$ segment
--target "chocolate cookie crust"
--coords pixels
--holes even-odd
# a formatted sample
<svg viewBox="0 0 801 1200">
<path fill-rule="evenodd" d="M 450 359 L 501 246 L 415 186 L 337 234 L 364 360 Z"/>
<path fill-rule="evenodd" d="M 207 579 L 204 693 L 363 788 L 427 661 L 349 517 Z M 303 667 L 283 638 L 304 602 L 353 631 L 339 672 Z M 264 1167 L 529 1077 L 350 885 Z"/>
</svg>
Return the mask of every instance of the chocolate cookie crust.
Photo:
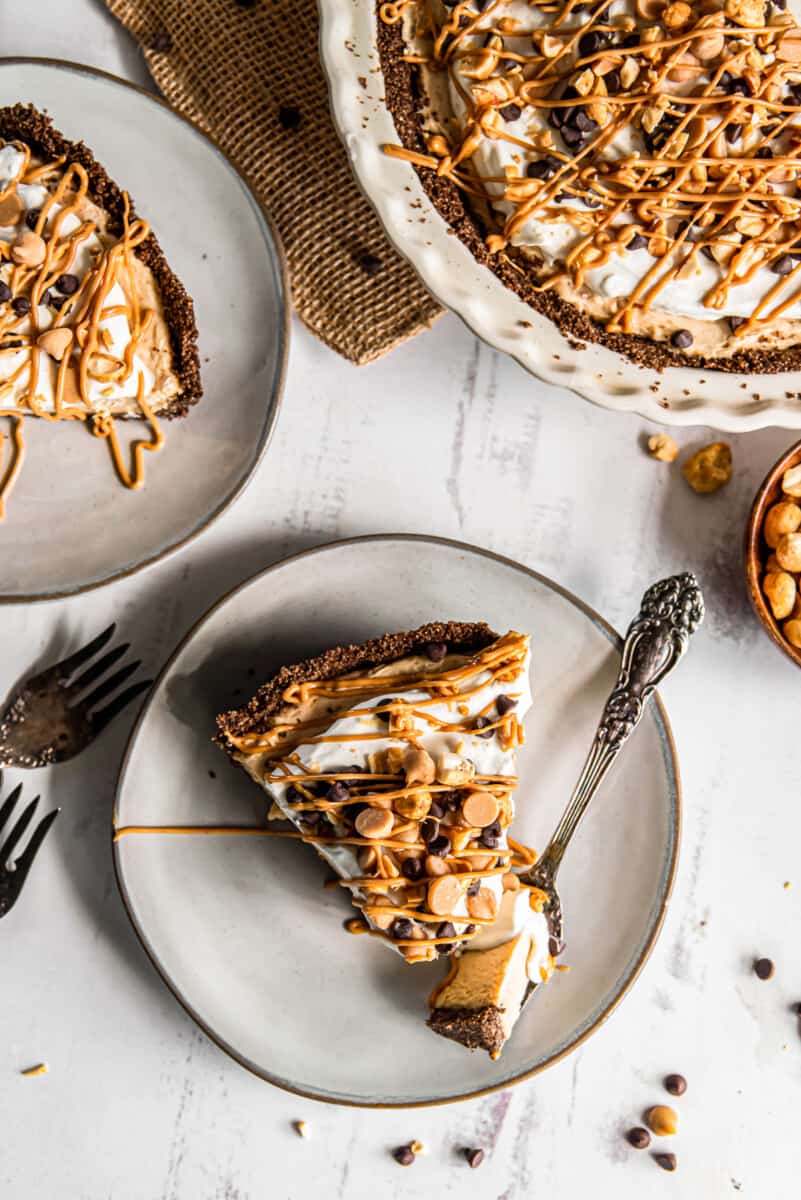
<svg viewBox="0 0 801 1200">
<path fill-rule="evenodd" d="M 201 397 L 200 361 L 197 346 L 198 335 L 192 299 L 171 269 L 153 232 L 133 252 L 153 274 L 159 289 L 172 352 L 172 368 L 181 385 L 181 392 L 158 416 L 182 417 Z M 124 210 L 123 193 L 83 142 L 72 142 L 55 129 L 50 118 L 32 106 L 19 104 L 0 108 L 0 137 L 5 141 L 23 141 L 38 156 L 46 160 L 65 156 L 65 167 L 74 161 L 84 167 L 88 175 L 90 199 L 108 214 L 108 231 L 117 236 L 122 236 Z M 136 219 L 132 199 L 129 220 Z"/>
<path fill-rule="evenodd" d="M 801 346 L 763 351 L 752 348 L 726 358 L 686 355 L 668 344 L 629 334 L 611 333 L 572 304 L 553 293 L 535 291 L 536 275 L 532 263 L 513 246 L 500 253 L 490 253 L 484 240 L 486 234 L 477 215 L 465 206 L 461 192 L 453 183 L 430 169 L 415 164 L 414 168 L 434 206 L 479 263 L 487 268 L 532 308 L 554 322 L 567 339 L 601 344 L 642 366 L 660 371 L 669 366 L 680 366 L 733 373 L 777 373 L 801 369 Z M 376 0 L 377 45 L 385 86 L 385 104 L 392 115 L 402 146 L 417 153 L 426 154 L 421 113 L 424 90 L 421 66 L 404 61 L 405 46 L 401 21 L 389 26 L 380 16 L 381 0 Z"/>
<path fill-rule="evenodd" d="M 493 1005 L 477 1009 L 435 1008 L 432 1012 L 427 1024 L 434 1032 L 459 1043 L 469 1049 L 480 1049 L 495 1055 L 499 1054 L 504 1044 L 505 1036 L 503 1031 L 501 1010 Z"/>
<path fill-rule="evenodd" d="M 244 707 L 218 715 L 217 722 L 220 732 L 215 740 L 231 754 L 235 749 L 229 738 L 250 733 L 263 732 L 270 727 L 270 719 L 283 704 L 283 694 L 288 686 L 308 681 L 329 679 L 357 670 L 365 670 L 391 663 L 414 653 L 424 652 L 427 644 L 441 642 L 447 643 L 449 652 L 470 653 L 490 645 L 498 636 L 485 622 L 431 622 L 413 631 L 389 633 L 361 644 L 334 647 L 313 658 L 283 667 L 259 689 Z"/>
</svg>

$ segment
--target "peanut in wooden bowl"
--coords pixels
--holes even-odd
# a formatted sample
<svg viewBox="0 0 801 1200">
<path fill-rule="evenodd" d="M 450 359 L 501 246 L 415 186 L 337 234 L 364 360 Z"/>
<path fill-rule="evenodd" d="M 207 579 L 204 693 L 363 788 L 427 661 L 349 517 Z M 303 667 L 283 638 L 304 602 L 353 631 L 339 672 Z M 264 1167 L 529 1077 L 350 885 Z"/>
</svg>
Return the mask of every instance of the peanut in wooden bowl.
<svg viewBox="0 0 801 1200">
<path fill-rule="evenodd" d="M 770 552 L 763 538 L 762 533 L 765 517 L 770 507 L 782 498 L 782 481 L 785 471 L 801 464 L 801 441 L 789 449 L 770 471 L 758 491 L 752 507 L 746 531 L 745 550 L 746 579 L 751 603 L 763 627 L 779 649 L 797 665 L 801 668 L 801 650 L 793 646 L 785 637 L 780 624 L 774 617 L 769 604 L 762 590 L 763 563 Z"/>
</svg>

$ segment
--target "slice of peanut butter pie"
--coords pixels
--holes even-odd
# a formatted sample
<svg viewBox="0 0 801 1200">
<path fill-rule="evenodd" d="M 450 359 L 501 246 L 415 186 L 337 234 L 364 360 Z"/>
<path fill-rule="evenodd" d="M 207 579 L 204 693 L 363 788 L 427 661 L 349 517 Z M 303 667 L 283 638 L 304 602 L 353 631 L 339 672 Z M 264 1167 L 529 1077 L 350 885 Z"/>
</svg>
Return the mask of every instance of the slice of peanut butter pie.
<svg viewBox="0 0 801 1200">
<path fill-rule="evenodd" d="M 281 669 L 244 707 L 218 716 L 218 741 L 270 796 L 269 818 L 292 822 L 291 834 L 309 842 L 334 869 L 359 912 L 348 927 L 384 940 L 412 964 L 453 955 L 452 972 L 432 1000 L 431 1028 L 464 1044 L 498 1054 L 518 1015 L 529 977 L 541 982 L 552 970 L 546 922 L 530 889 L 521 888 L 512 868 L 530 862 L 530 855 L 507 836 L 514 815 L 515 751 L 524 738 L 522 720 L 531 703 L 529 637 L 512 631 L 500 637 L 482 623 L 438 622 L 407 632 L 388 634 L 365 643 L 334 648 L 313 659 Z"/>
<path fill-rule="evenodd" d="M 10 449 L 0 461 L 0 512 L 22 465 L 24 450 L 23 424 L 29 418 L 82 423 L 93 435 L 107 441 L 116 470 L 126 487 L 142 486 L 142 451 L 159 449 L 164 438 L 157 418 L 181 416 L 202 396 L 193 302 L 172 270 L 147 222 L 137 217 L 127 194 L 116 185 L 83 142 L 71 142 L 54 128 L 49 118 L 28 105 L 0 107 L 0 418 L 11 426 Z M 147 421 L 147 437 L 132 446 L 132 464 L 127 464 L 114 427 L 116 417 L 136 417 Z M 4 448 L 4 431 L 0 428 L 0 453 Z"/>
</svg>

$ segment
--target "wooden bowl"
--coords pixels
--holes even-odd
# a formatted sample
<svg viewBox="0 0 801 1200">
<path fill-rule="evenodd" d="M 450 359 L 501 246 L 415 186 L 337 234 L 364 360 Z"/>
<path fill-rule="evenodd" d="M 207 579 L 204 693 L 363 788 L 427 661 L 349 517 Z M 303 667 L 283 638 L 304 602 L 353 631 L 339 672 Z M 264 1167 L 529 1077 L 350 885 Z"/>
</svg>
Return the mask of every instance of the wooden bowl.
<svg viewBox="0 0 801 1200">
<path fill-rule="evenodd" d="M 797 665 L 801 668 L 801 649 L 796 648 L 787 641 L 779 624 L 774 617 L 761 588 L 762 563 L 769 551 L 762 537 L 762 527 L 767 510 L 782 497 L 781 483 L 785 471 L 794 466 L 801 464 L 801 441 L 789 449 L 771 470 L 758 491 L 752 507 L 746 531 L 745 554 L 746 577 L 751 603 L 762 625 L 778 648 Z"/>
</svg>

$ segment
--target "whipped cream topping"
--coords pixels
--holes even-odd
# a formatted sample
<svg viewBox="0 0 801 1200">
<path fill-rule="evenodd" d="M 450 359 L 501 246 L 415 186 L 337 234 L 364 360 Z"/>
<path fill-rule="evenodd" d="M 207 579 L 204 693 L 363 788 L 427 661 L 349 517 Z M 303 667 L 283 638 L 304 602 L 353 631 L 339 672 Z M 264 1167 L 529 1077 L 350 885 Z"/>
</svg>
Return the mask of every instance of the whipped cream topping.
<svg viewBox="0 0 801 1200">
<path fill-rule="evenodd" d="M 414 721 L 415 740 L 437 763 L 445 754 L 472 760 L 477 776 L 515 776 L 515 750 L 504 750 L 498 737 L 482 737 L 470 732 L 439 731 L 414 715 L 411 707 L 416 702 L 427 702 L 425 710 L 435 721 L 471 723 L 502 695 L 512 695 L 516 698 L 515 715 L 521 722 L 532 702 L 529 679 L 530 653 L 527 649 L 521 670 L 513 682 L 496 680 L 488 670 L 472 676 L 464 688 L 469 694 L 458 693 L 431 703 L 428 692 L 412 690 L 400 692 Z M 293 750 L 297 762 L 288 764 L 291 772 L 285 784 L 273 778 L 263 784 L 284 817 L 301 829 L 298 813 L 288 798 L 293 773 L 343 774 L 369 770 L 368 757 L 405 744 L 387 732 L 386 721 L 374 715 L 373 710 L 382 701 L 380 696 L 352 706 L 349 715 L 336 719 L 326 730 L 326 742 L 301 743 Z M 354 847 L 316 842 L 316 849 L 344 880 L 363 876 Z M 502 876 L 497 874 L 482 878 L 481 886 L 493 892 L 500 912 L 504 911 Z M 453 922 L 458 936 L 471 922 L 463 894 L 455 905 L 451 918 L 464 917 Z M 502 830 L 495 854 L 509 853 L 506 830 Z M 355 887 L 351 890 L 357 900 L 365 900 L 365 894 Z M 399 664 L 391 664 L 384 672 L 391 673 Z M 372 733 L 364 741 L 350 739 Z M 433 937 L 436 925 L 428 928 Z"/>
<path fill-rule="evenodd" d="M 103 413 L 120 400 L 136 400 L 142 377 L 145 399 L 153 392 L 154 374 L 138 354 L 133 354 L 133 370 L 122 380 L 98 380 L 89 375 L 87 383 L 88 397 L 94 410 Z M 108 293 L 98 327 L 102 341 L 111 358 L 123 360 L 133 337 L 126 313 L 126 298 L 122 288 L 116 281 Z M 27 395 L 30 383 L 31 351 L 24 346 L 17 354 L 8 352 L 0 355 L 0 386 L 4 386 L 3 403 L 16 402 Z M 56 408 L 56 387 L 59 365 L 44 349 L 35 351 L 37 373 L 36 400 L 42 411 L 53 413 Z M 78 244 L 69 272 L 80 282 L 104 247 L 96 231 L 92 233 Z M 18 179 L 25 165 L 24 154 L 11 143 L 0 147 L 0 193 Z M 25 207 L 26 213 L 40 209 L 48 199 L 49 191 L 44 185 L 17 183 L 16 192 Z M 55 314 L 50 305 L 37 305 L 37 334 L 46 331 L 54 324 Z M 69 213 L 62 222 L 61 231 L 65 236 L 78 228 L 83 223 L 75 213 Z M 19 231 L 19 226 L 0 226 L 0 242 L 12 245 Z M 25 336 L 33 332 L 33 322 L 23 318 L 15 332 Z M 0 280 L 9 283 L 13 264 L 5 260 L 0 270 Z M 53 218 L 61 211 L 62 206 L 55 202 L 49 210 Z"/>
<path fill-rule="evenodd" d="M 798 344 L 796 325 L 801 313 L 801 25 L 782 0 L 706 0 L 702 6 L 676 0 L 389 0 L 380 6 L 380 19 L 390 25 L 402 19 L 412 62 L 422 63 L 429 94 L 423 128 L 426 153 L 391 144 L 384 153 L 432 170 L 478 201 L 478 222 L 486 224 L 486 205 L 502 219 L 484 238 L 493 256 L 514 245 L 541 265 L 535 290 L 551 291 L 615 333 L 634 334 L 695 354 L 729 355 Z"/>
</svg>

